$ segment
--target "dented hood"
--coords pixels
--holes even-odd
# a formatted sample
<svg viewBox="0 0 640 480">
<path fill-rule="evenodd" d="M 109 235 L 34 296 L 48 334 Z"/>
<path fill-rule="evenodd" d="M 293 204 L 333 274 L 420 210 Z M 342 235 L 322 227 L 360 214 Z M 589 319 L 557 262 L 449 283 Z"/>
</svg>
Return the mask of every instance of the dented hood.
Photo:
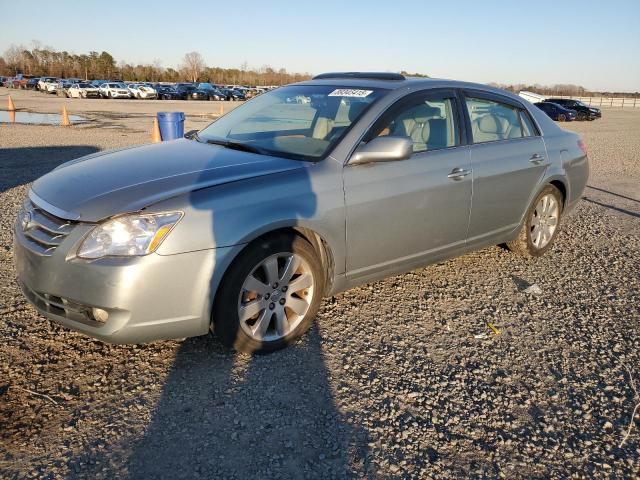
<svg viewBox="0 0 640 480">
<path fill-rule="evenodd" d="M 192 140 L 181 139 L 176 141 L 147 145 L 138 147 L 98 153 L 67 162 L 34 182 L 32 189 L 37 196 L 52 206 L 69 213 L 68 218 L 92 222 L 121 213 L 137 211 L 159 201 L 196 190 L 264 175 L 302 168 L 301 162 L 277 157 L 261 155 L 230 149 L 221 146 L 202 143 Z"/>
</svg>

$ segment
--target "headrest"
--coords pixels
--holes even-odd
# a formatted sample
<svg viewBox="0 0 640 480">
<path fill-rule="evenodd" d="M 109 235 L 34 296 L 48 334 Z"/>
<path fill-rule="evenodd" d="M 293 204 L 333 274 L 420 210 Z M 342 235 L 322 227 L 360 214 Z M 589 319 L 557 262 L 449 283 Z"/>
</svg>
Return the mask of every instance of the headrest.
<svg viewBox="0 0 640 480">
<path fill-rule="evenodd" d="M 411 110 L 411 117 L 418 123 L 427 123 L 429 120 L 440 116 L 440 109 L 435 107 L 431 107 L 426 105 L 421 105 Z"/>
<path fill-rule="evenodd" d="M 499 134 L 504 133 L 503 120 L 499 117 L 492 114 L 486 114 L 478 120 L 478 127 L 481 132 L 486 133 L 495 134 Z"/>
</svg>

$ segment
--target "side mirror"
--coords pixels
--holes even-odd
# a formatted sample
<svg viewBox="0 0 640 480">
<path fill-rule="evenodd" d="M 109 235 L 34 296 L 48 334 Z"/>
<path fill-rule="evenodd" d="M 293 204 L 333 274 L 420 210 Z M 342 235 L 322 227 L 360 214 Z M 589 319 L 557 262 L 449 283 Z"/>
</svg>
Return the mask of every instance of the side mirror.
<svg viewBox="0 0 640 480">
<path fill-rule="evenodd" d="M 184 138 L 189 139 L 193 139 L 198 132 L 198 130 L 191 130 L 184 134 Z"/>
<path fill-rule="evenodd" d="M 404 160 L 409 158 L 413 152 L 413 144 L 409 137 L 384 136 L 377 137 L 365 144 L 361 145 L 357 148 L 349 161 L 349 165 L 357 165 L 375 162 L 384 162 Z"/>
</svg>

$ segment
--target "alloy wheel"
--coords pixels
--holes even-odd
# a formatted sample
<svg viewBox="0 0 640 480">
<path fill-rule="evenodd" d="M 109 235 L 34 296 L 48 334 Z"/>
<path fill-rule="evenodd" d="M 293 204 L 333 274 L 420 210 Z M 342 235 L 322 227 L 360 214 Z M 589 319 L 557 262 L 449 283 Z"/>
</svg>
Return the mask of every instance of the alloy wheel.
<svg viewBox="0 0 640 480">
<path fill-rule="evenodd" d="M 238 317 L 242 330 L 255 340 L 262 342 L 280 340 L 295 330 L 303 320 L 311 305 L 314 293 L 314 280 L 311 268 L 303 257 L 294 253 L 282 252 L 267 257 L 252 270 L 243 283 L 238 302 Z"/>
<path fill-rule="evenodd" d="M 531 233 L 531 241 L 536 248 L 541 249 L 547 246 L 551 240 L 558 225 L 559 213 L 559 206 L 558 201 L 553 194 L 546 194 L 540 198 L 536 206 L 530 223 Z"/>
</svg>

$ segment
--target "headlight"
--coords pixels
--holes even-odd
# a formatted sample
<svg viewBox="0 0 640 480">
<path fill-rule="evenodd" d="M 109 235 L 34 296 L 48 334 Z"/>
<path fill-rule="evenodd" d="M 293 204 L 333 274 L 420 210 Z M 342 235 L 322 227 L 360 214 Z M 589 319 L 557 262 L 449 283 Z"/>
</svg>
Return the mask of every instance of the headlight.
<svg viewBox="0 0 640 480">
<path fill-rule="evenodd" d="M 83 241 L 77 253 L 78 257 L 92 259 L 100 258 L 108 256 L 141 256 L 154 252 L 182 217 L 182 212 L 174 212 L 158 214 L 136 214 L 113 218 L 95 227 Z"/>
</svg>

